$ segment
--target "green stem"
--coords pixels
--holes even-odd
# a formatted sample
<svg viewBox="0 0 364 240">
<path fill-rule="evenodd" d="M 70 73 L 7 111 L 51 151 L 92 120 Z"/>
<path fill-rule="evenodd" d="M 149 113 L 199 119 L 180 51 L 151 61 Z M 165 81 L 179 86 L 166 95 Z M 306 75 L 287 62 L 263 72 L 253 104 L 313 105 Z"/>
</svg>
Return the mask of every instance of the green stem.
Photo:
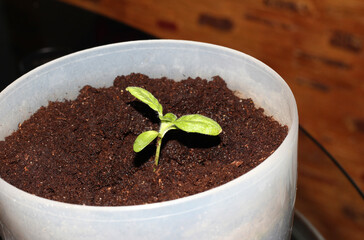
<svg viewBox="0 0 364 240">
<path fill-rule="evenodd" d="M 162 138 L 160 137 L 158 137 L 157 141 L 157 145 L 155 157 L 155 168 L 158 166 L 160 153 Z"/>
</svg>

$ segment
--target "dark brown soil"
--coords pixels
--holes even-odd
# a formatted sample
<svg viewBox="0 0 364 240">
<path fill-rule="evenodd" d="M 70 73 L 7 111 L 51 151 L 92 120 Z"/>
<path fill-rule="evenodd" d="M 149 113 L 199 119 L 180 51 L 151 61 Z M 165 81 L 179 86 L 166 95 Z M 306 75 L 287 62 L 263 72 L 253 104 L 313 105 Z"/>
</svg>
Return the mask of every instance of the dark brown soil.
<svg viewBox="0 0 364 240">
<path fill-rule="evenodd" d="M 263 114 L 263 109 L 256 109 L 251 99 L 239 99 L 226 86 L 225 82 L 216 76 L 212 82 L 200 79 L 189 79 L 177 82 L 164 78 L 156 80 L 141 74 L 116 77 L 113 87 L 97 89 L 85 85 L 76 101 L 50 102 L 48 106 L 40 108 L 30 119 L 19 125 L 19 129 L 0 143 L 0 176 L 12 185 L 41 197 L 69 203 L 91 205 L 106 205 L 110 206 L 143 204 L 169 200 L 191 195 L 216 187 L 242 175 L 258 165 L 278 147 L 286 136 L 288 129 Z M 153 169 L 155 144 L 151 144 L 139 154 L 134 153 L 132 147 L 136 136 L 145 130 L 158 130 L 159 124 L 156 113 L 144 104 L 134 99 L 132 95 L 124 89 L 128 86 L 139 86 L 148 90 L 159 99 L 164 108 L 164 113 L 173 112 L 179 117 L 185 114 L 199 113 L 215 120 L 221 125 L 223 131 L 219 136 L 215 137 L 198 134 L 189 134 L 176 129 L 168 132 L 163 141 L 159 167 L 155 173 Z"/>
</svg>

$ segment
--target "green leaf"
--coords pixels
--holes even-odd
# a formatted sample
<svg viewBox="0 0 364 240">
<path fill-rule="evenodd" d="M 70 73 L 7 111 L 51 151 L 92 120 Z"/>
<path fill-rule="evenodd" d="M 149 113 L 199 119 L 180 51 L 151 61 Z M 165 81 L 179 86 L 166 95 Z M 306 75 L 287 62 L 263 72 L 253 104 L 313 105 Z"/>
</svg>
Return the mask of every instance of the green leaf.
<svg viewBox="0 0 364 240">
<path fill-rule="evenodd" d="M 156 98 L 148 91 L 142 88 L 138 87 L 127 87 L 126 90 L 130 92 L 132 95 L 141 101 L 146 104 L 154 110 L 157 111 L 160 117 L 163 116 L 163 110 L 162 106 Z"/>
<path fill-rule="evenodd" d="M 140 152 L 142 150 L 148 145 L 157 137 L 159 133 L 156 131 L 150 130 L 152 131 L 147 131 L 140 134 L 136 139 L 133 146 L 133 150 L 136 152 Z"/>
<path fill-rule="evenodd" d="M 176 127 L 174 123 L 175 122 L 166 121 L 162 121 L 160 127 L 159 133 L 161 138 L 165 137 L 164 136 L 169 130 L 176 129 Z"/>
<path fill-rule="evenodd" d="M 175 115 L 172 113 L 168 113 L 163 116 L 161 118 L 160 116 L 160 120 L 169 122 L 173 122 L 177 119 L 176 115 Z"/>
<path fill-rule="evenodd" d="M 181 117 L 174 122 L 175 126 L 180 129 L 187 132 L 199 133 L 209 135 L 217 136 L 222 130 L 219 124 L 213 120 L 207 117 L 203 116 L 199 114 L 194 114 L 190 115 L 186 115 Z"/>
</svg>

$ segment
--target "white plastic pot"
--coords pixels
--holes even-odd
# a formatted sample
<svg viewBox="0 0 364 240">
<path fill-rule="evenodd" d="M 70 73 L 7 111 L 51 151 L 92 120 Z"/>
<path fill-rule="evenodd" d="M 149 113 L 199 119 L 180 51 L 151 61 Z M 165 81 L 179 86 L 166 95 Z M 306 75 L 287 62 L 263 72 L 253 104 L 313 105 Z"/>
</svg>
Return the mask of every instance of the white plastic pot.
<svg viewBox="0 0 364 240">
<path fill-rule="evenodd" d="M 195 42 L 170 40 L 152 40 L 121 43 L 94 48 L 69 55 L 46 64 L 26 74 L 17 80 L 0 93 L 0 141 L 17 129 L 17 125 L 49 101 L 75 98 L 80 88 L 87 84 L 97 87 L 110 86 L 117 75 L 126 75 L 132 72 L 144 73 L 152 77 L 166 76 L 176 80 L 184 79 L 189 76 L 211 79 L 212 76 L 219 75 L 227 82 L 230 89 L 239 90 L 246 97 L 251 97 L 258 106 L 265 108 L 267 113 L 289 127 L 288 135 L 282 144 L 268 159 L 246 174 L 224 185 L 199 194 L 175 200 L 145 205 L 112 207 L 98 207 L 67 204 L 38 197 L 22 191 L 0 179 L 0 234 L 4 240 L 51 240 L 64 239 L 68 240 L 129 239 L 209 239 L 289 239 L 291 231 L 296 189 L 297 164 L 298 115 L 294 96 L 285 82 L 278 74 L 258 60 L 237 51 L 214 45 Z"/>
</svg>

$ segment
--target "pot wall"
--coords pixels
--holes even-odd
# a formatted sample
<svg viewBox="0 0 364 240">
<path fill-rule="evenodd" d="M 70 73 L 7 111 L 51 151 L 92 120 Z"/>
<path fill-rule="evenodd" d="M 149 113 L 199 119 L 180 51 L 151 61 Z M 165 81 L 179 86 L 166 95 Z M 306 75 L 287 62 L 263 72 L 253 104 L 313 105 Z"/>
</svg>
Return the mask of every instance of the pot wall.
<svg viewBox="0 0 364 240">
<path fill-rule="evenodd" d="M 87 84 L 97 87 L 110 86 L 117 75 L 126 75 L 132 72 L 140 72 L 155 78 L 165 76 L 178 80 L 197 76 L 209 79 L 218 74 L 227 82 L 230 89 L 240 91 L 243 97 L 251 97 L 258 106 L 265 108 L 267 113 L 289 127 L 288 135 L 280 147 L 260 165 L 246 174 L 224 185 L 202 193 L 176 200 L 140 206 L 118 207 L 95 207 L 74 205 L 52 201 L 28 194 L 8 184 L 0 178 L 0 233 L 4 239 L 24 240 L 33 239 L 41 240 L 57 239 L 194 239 L 288 239 L 290 236 L 296 188 L 298 120 L 296 103 L 290 89 L 280 76 L 268 67 L 254 58 L 230 49 L 213 45 L 186 41 L 162 40 L 150 40 L 109 45 L 80 52 L 64 57 L 44 65 L 24 75 L 0 93 L 0 136 L 1 140 L 17 128 L 18 124 L 27 118 L 41 106 L 46 105 L 49 101 L 75 98 L 80 88 Z"/>
</svg>

